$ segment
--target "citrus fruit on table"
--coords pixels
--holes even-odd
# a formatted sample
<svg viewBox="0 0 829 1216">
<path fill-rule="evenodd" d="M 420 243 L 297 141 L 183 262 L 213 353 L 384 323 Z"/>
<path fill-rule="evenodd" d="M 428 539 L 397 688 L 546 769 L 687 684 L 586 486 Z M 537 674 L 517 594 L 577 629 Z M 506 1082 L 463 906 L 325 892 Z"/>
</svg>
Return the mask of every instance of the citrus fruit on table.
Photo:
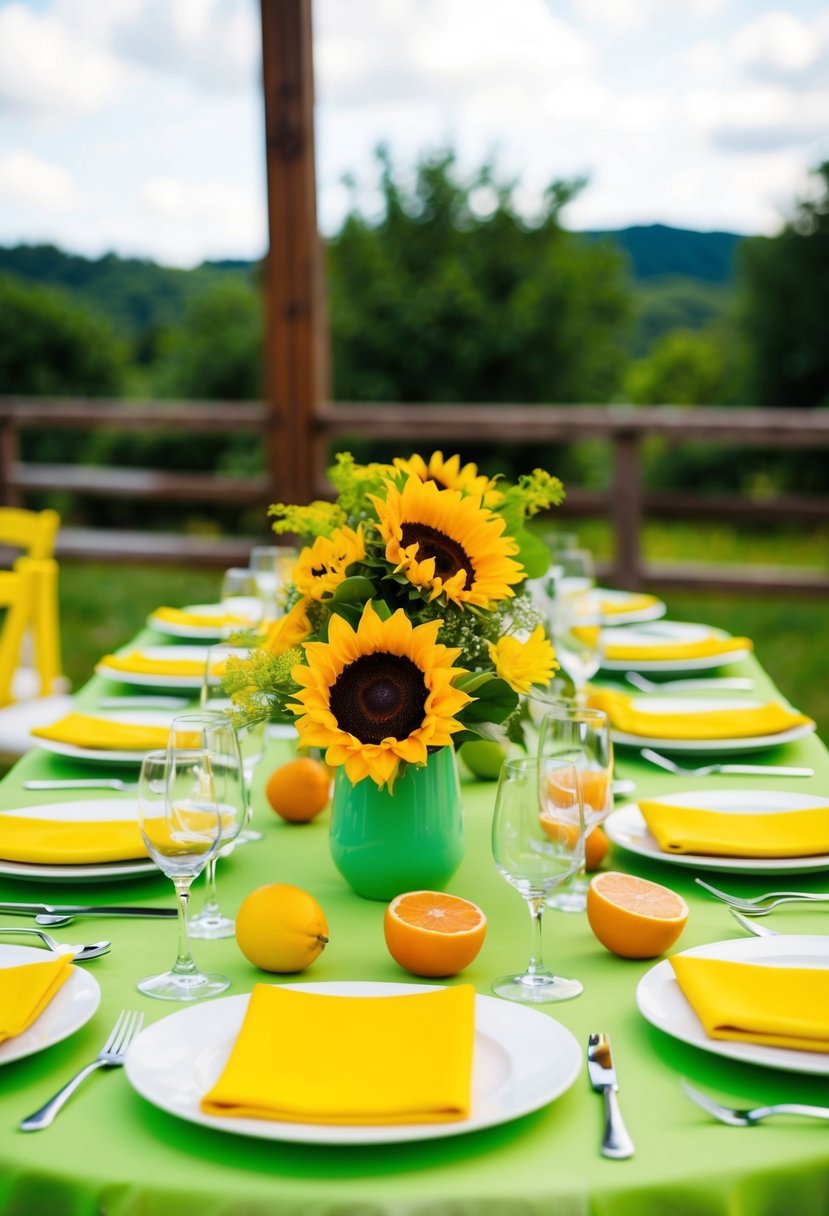
<svg viewBox="0 0 829 1216">
<path fill-rule="evenodd" d="M 585 839 L 585 868 L 589 873 L 597 870 L 608 853 L 610 846 L 608 838 L 601 826 L 596 826 Z"/>
<path fill-rule="evenodd" d="M 449 894 L 431 891 L 417 891 L 397 895 L 387 907 L 384 919 L 384 935 L 389 952 L 398 964 L 413 974 L 425 977 L 446 977 L 458 973 L 473 961 L 482 946 L 486 932 L 486 918 L 482 910 L 472 902 Z"/>
<path fill-rule="evenodd" d="M 307 822 L 322 812 L 328 803 L 331 789 L 331 775 L 327 765 L 310 757 L 300 757 L 287 762 L 275 769 L 266 782 L 265 793 L 271 808 L 283 818 L 291 822 Z"/>
<path fill-rule="evenodd" d="M 652 958 L 662 954 L 676 942 L 687 922 L 689 911 L 686 902 L 671 889 L 651 881 L 615 871 L 607 871 L 595 875 L 591 880 L 587 895 L 587 919 L 596 937 L 608 950 L 622 957 L 637 959 Z"/>
<path fill-rule="evenodd" d="M 499 778 L 503 762 L 508 758 L 506 749 L 500 744 L 496 742 L 481 739 L 467 741 L 459 748 L 459 756 L 473 775 L 483 780 L 495 780 Z"/>
<path fill-rule="evenodd" d="M 263 970 L 279 973 L 292 973 L 304 970 L 319 956 L 329 940 L 326 918 L 318 902 L 307 892 L 293 885 L 273 883 L 257 888 L 245 897 L 236 917 L 236 939 L 241 951 L 250 962 Z"/>
</svg>

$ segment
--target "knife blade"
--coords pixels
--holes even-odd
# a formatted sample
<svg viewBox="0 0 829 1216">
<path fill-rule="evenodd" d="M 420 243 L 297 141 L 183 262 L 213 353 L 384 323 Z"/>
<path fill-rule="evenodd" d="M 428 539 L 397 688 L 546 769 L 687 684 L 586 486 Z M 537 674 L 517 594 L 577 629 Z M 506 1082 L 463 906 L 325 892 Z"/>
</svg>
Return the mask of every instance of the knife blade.
<svg viewBox="0 0 829 1216">
<path fill-rule="evenodd" d="M 28 903 L 0 902 L 0 911 L 13 914 L 30 915 L 77 916 L 120 916 L 140 918 L 175 918 L 178 914 L 176 909 L 134 906 L 125 906 L 53 905 L 42 903 Z"/>
<path fill-rule="evenodd" d="M 619 1109 L 617 1097 L 618 1087 L 609 1037 L 602 1033 L 590 1033 L 588 1040 L 587 1060 L 588 1074 L 592 1088 L 603 1095 L 605 1118 L 601 1150 L 603 1156 L 615 1159 L 630 1158 L 634 1153 L 634 1144 L 626 1128 Z"/>
</svg>

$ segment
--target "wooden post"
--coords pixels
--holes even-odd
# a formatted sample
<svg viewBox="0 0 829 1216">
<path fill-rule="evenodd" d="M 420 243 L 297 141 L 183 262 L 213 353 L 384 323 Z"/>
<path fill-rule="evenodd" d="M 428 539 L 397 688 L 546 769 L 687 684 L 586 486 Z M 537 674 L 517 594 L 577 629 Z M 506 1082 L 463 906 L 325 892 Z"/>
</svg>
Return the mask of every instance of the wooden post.
<svg viewBox="0 0 829 1216">
<path fill-rule="evenodd" d="M 613 437 L 613 479 L 611 509 L 615 538 L 615 558 L 612 576 L 614 585 L 621 589 L 634 590 L 641 586 L 643 576 L 641 546 L 641 529 L 643 510 L 642 472 L 640 454 L 640 434 L 632 430 L 618 431 Z"/>
<path fill-rule="evenodd" d="M 327 392 L 327 366 L 322 251 L 317 229 L 314 148 L 314 107 L 311 0 L 261 0 L 269 234 L 269 248 L 265 268 L 265 347 L 266 451 L 271 501 L 306 502 L 311 498 L 313 483 L 312 427 L 316 405 Z"/>
<path fill-rule="evenodd" d="M 14 479 L 14 473 L 19 457 L 19 445 L 15 418 L 11 412 L 0 418 L 0 505 L 8 507 L 22 507 L 23 500 Z"/>
</svg>

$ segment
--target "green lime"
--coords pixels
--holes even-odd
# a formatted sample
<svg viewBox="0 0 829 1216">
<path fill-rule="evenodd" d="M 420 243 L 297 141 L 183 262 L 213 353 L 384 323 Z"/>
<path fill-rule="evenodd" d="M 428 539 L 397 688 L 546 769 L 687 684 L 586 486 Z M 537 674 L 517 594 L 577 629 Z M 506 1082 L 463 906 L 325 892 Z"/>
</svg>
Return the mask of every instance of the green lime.
<svg viewBox="0 0 829 1216">
<path fill-rule="evenodd" d="M 480 779 L 489 780 L 497 780 L 503 763 L 507 758 L 507 751 L 501 744 L 481 739 L 464 742 L 459 750 L 459 755 L 472 774 Z"/>
</svg>

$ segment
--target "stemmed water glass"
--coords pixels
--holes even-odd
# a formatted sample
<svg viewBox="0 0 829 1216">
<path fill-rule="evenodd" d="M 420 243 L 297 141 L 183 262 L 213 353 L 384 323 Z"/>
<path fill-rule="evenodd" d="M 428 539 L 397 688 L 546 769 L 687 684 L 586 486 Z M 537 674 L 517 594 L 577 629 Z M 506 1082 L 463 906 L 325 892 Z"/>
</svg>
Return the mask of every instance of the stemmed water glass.
<svg viewBox="0 0 829 1216">
<path fill-rule="evenodd" d="M 179 944 L 175 963 L 169 971 L 140 980 L 136 986 L 144 995 L 165 1000 L 188 1001 L 218 994 L 230 985 L 227 976 L 200 971 L 195 964 L 188 941 L 187 906 L 192 882 L 215 854 L 221 842 L 223 818 L 226 810 L 224 771 L 211 747 L 202 743 L 197 746 L 148 752 L 142 762 L 139 780 L 138 821 L 148 853 L 158 866 L 174 883 L 178 904 Z"/>
<path fill-rule="evenodd" d="M 188 919 L 190 937 L 212 939 L 233 936 L 234 921 L 223 914 L 219 905 L 216 884 L 216 868 L 218 856 L 228 856 L 247 818 L 248 807 L 243 765 L 238 738 L 229 718 L 225 713 L 210 711 L 194 712 L 178 714 L 171 722 L 168 746 L 170 753 L 190 746 L 209 750 L 214 784 L 221 792 L 222 809 L 220 838 L 217 849 L 207 858 L 204 906 L 198 914 Z"/>
<path fill-rule="evenodd" d="M 254 576 L 266 619 L 273 620 L 284 613 L 284 605 L 280 594 L 285 586 L 290 582 L 297 557 L 297 550 L 290 546 L 257 546 L 252 549 L 249 564 Z"/>
<path fill-rule="evenodd" d="M 225 570 L 222 580 L 220 596 L 222 605 L 228 614 L 236 616 L 248 626 L 254 627 L 261 622 L 263 615 L 262 600 L 254 572 L 248 568 L 231 567 Z"/>
<path fill-rule="evenodd" d="M 538 748 L 539 764 L 543 765 L 552 760 L 573 765 L 578 771 L 585 817 L 585 839 L 606 818 L 612 808 L 613 747 L 607 714 L 599 710 L 563 704 L 550 707 L 541 724 Z M 548 905 L 566 911 L 583 911 L 586 906 L 587 880 L 583 858 L 581 867 L 568 882 L 553 892 L 547 901 Z M 543 801 L 549 792 L 542 788 L 540 792 Z"/>
<path fill-rule="evenodd" d="M 214 644 L 208 648 L 200 695 L 200 707 L 204 710 L 226 714 L 232 709 L 232 700 L 223 692 L 222 681 L 227 661 L 233 658 L 245 658 L 249 652 L 228 642 Z M 250 843 L 263 839 L 263 834 L 250 826 L 252 815 L 251 789 L 255 770 L 264 753 L 266 721 L 259 722 L 235 728 L 241 755 L 247 803 L 245 823 L 236 839 L 237 844 Z"/>
<path fill-rule="evenodd" d="M 599 670 L 602 656 L 601 609 L 599 599 L 587 576 L 563 575 L 556 580 L 556 591 L 553 609 L 553 639 L 557 658 L 562 668 L 573 684 L 575 702 L 579 701 L 587 683 Z M 566 563 L 570 555 L 564 554 L 562 560 Z"/>
<path fill-rule="evenodd" d="M 527 901 L 531 918 L 532 934 L 530 957 L 525 973 L 502 976 L 493 983 L 492 990 L 503 998 L 526 1003 L 548 1003 L 566 1000 L 578 995 L 584 989 L 580 981 L 556 976 L 545 967 L 542 960 L 542 916 L 545 902 L 551 891 L 576 871 L 581 863 L 584 845 L 584 818 L 578 774 L 573 765 L 551 759 L 540 764 L 534 756 L 506 761 L 501 771 L 492 828 L 492 849 L 497 870 Z M 541 786 L 557 793 L 555 817 L 548 815 L 547 803 L 540 800 Z"/>
</svg>

